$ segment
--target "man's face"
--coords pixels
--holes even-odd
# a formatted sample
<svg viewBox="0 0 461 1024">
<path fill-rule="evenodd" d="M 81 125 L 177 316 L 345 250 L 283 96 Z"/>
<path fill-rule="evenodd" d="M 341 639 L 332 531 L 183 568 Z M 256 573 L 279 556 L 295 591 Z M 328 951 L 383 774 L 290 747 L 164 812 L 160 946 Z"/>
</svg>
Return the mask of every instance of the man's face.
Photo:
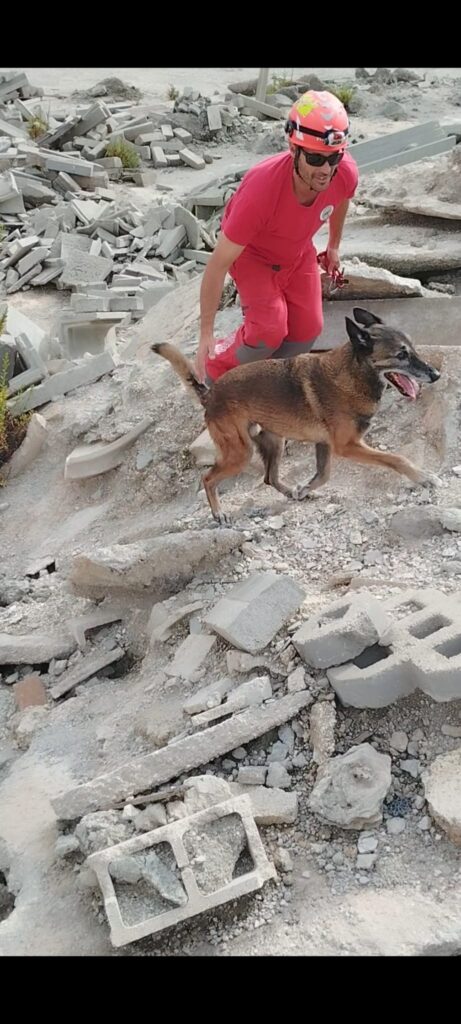
<svg viewBox="0 0 461 1024">
<path fill-rule="evenodd" d="M 300 153 L 297 170 L 298 175 L 306 186 L 312 190 L 318 192 L 324 191 L 330 183 L 337 167 L 341 159 L 342 154 L 326 154 L 319 166 L 318 163 L 322 160 L 323 154 L 313 153 L 300 148 Z M 327 155 L 331 159 L 332 155 L 335 161 L 332 167 L 327 160 Z M 315 161 L 315 166 L 310 162 L 313 158 Z"/>
</svg>

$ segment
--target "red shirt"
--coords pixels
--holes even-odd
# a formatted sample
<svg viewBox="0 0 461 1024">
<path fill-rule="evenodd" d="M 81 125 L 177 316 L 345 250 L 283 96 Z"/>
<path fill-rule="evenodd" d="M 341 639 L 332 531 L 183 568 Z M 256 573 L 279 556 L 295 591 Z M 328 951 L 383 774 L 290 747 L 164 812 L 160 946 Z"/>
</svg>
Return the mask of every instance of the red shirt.
<svg viewBox="0 0 461 1024">
<path fill-rule="evenodd" d="M 246 246 L 245 255 L 267 263 L 288 267 L 308 253 L 314 262 L 316 257 L 312 239 L 323 223 L 327 221 L 336 206 L 354 195 L 358 182 L 358 168 L 352 157 L 346 153 L 327 189 L 318 195 L 310 207 L 303 206 L 295 196 L 293 184 L 293 159 L 289 151 L 266 159 L 249 170 L 245 175 L 238 189 L 227 204 L 221 226 L 227 238 L 236 244 Z"/>
</svg>

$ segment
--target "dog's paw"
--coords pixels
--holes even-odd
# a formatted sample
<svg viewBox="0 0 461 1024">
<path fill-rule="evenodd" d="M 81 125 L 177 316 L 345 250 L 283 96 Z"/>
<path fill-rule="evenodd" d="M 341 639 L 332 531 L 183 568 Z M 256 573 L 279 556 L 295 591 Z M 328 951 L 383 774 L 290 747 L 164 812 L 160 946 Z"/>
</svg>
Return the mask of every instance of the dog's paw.
<svg viewBox="0 0 461 1024">
<path fill-rule="evenodd" d="M 306 498 L 311 496 L 311 493 L 309 484 L 304 485 L 298 484 L 292 488 L 291 496 L 293 500 L 300 501 L 304 500 Z"/>
<path fill-rule="evenodd" d="M 443 483 L 440 477 L 433 473 L 425 471 L 421 473 L 421 474 L 417 482 L 417 486 L 426 486 L 435 488 L 439 488 L 443 486 Z"/>
<path fill-rule="evenodd" d="M 231 519 L 225 512 L 221 512 L 213 514 L 213 518 L 216 524 L 222 527 L 227 527 L 231 525 Z"/>
</svg>

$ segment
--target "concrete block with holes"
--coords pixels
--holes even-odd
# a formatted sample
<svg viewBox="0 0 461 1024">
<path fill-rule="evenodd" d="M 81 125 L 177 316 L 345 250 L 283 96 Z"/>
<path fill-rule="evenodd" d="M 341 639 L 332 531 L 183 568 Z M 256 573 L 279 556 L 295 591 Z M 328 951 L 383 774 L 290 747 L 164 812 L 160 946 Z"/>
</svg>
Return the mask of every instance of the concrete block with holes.
<svg viewBox="0 0 461 1024">
<path fill-rule="evenodd" d="M 439 703 L 461 698 L 461 599 L 455 595 L 446 595 L 435 590 L 405 591 L 381 603 L 384 611 L 393 621 L 392 628 L 381 642 L 371 646 L 345 664 L 327 669 L 327 677 L 342 703 L 361 708 L 385 707 L 419 689 Z"/>
<path fill-rule="evenodd" d="M 222 802 L 197 813 L 93 854 L 88 858 L 87 863 L 96 873 L 102 892 L 113 946 L 120 947 L 261 888 L 267 880 L 276 878 L 275 868 L 266 855 L 251 809 L 249 796 L 240 796 Z M 232 816 L 237 816 L 245 833 L 246 847 L 253 867 L 211 892 L 206 892 L 200 878 L 200 864 L 188 850 L 188 832 L 206 831 L 207 827 Z M 163 906 L 157 907 L 146 891 L 142 899 L 137 885 L 124 886 L 123 907 L 120 901 L 121 893 L 117 894 L 117 880 L 122 874 L 116 869 L 117 862 L 126 870 L 127 865 L 136 870 L 136 858 L 167 845 L 174 866 L 163 871 L 163 894 L 169 881 L 172 899 L 163 898 Z M 132 889 L 132 895 L 126 892 L 127 888 Z M 129 881 L 136 882 L 135 874 Z"/>
<path fill-rule="evenodd" d="M 326 668 L 343 664 L 360 655 L 369 647 L 380 642 L 385 636 L 392 624 L 392 620 L 384 609 L 383 603 L 369 595 L 351 595 L 337 601 L 316 615 L 309 618 L 293 636 L 293 644 L 307 665 L 317 668 Z"/>
</svg>

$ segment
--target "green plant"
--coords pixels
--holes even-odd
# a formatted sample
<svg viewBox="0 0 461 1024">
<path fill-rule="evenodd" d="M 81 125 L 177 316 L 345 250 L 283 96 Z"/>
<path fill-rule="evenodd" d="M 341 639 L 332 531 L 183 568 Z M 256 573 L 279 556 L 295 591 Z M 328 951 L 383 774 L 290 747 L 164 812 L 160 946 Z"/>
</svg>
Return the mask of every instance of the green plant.
<svg viewBox="0 0 461 1024">
<path fill-rule="evenodd" d="M 34 139 L 38 138 L 47 132 L 49 126 L 47 121 L 41 115 L 36 115 L 27 120 L 27 130 L 30 138 Z"/>
<path fill-rule="evenodd" d="M 7 309 L 6 304 L 3 309 L 0 309 L 0 337 L 4 333 L 6 328 L 7 322 Z"/>
<path fill-rule="evenodd" d="M 127 169 L 133 169 L 138 167 L 140 163 L 140 158 L 135 148 L 123 138 L 118 138 L 108 143 L 105 152 L 106 157 L 120 157 L 123 167 Z"/>
<path fill-rule="evenodd" d="M 7 407 L 8 386 L 9 354 L 5 352 L 0 370 L 0 456 L 5 446 L 8 432 L 8 423 L 9 415 Z"/>
<path fill-rule="evenodd" d="M 174 102 L 178 99 L 180 94 L 178 89 L 174 85 L 170 84 L 167 90 L 167 99 Z"/>
<path fill-rule="evenodd" d="M 0 224 L 0 243 L 3 239 L 5 234 L 5 228 L 4 224 Z"/>
<path fill-rule="evenodd" d="M 349 110 L 349 106 L 354 96 L 355 90 L 353 86 L 340 85 L 338 86 L 331 86 L 330 91 L 342 102 L 344 106 L 347 111 Z"/>
<path fill-rule="evenodd" d="M 286 74 L 282 76 L 272 75 L 272 80 L 271 84 L 267 87 L 266 91 L 266 95 L 274 94 L 278 92 L 282 88 L 288 86 L 293 85 L 293 68 L 291 72 L 291 77 L 288 77 Z"/>
</svg>

